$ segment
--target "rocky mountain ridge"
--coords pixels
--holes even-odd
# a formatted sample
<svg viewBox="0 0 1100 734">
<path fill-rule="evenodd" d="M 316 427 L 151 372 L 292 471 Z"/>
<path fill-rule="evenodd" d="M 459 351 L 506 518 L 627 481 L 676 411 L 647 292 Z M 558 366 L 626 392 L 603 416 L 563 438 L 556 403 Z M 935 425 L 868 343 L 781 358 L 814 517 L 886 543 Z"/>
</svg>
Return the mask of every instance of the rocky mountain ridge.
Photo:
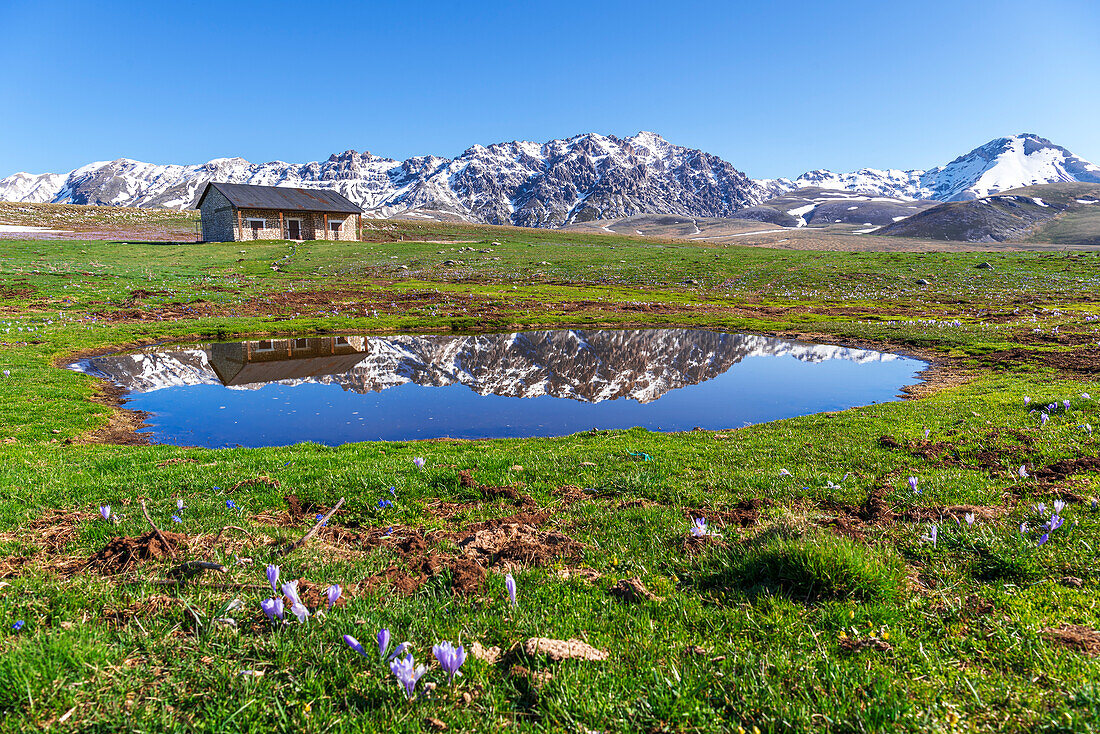
<svg viewBox="0 0 1100 734">
<path fill-rule="evenodd" d="M 220 158 L 201 165 L 157 165 L 126 159 L 88 164 L 67 174 L 16 174 L 0 180 L 0 200 L 176 208 L 190 207 L 207 181 L 335 189 L 363 207 L 369 216 L 449 217 L 481 223 L 547 227 L 649 214 L 728 218 L 773 198 L 806 188 L 830 189 L 901 200 L 963 201 L 1027 185 L 1069 181 L 1100 182 L 1100 168 L 1031 133 L 996 139 L 942 166 L 927 170 L 863 169 L 845 174 L 816 169 L 794 179 L 750 179 L 731 164 L 704 151 L 674 145 L 655 133 L 642 132 L 627 138 L 589 134 L 543 143 L 515 142 L 473 146 L 454 159 L 423 155 L 402 161 L 349 150 L 320 162 L 294 164 L 277 161 L 255 165 L 241 158 Z"/>
<path fill-rule="evenodd" d="M 764 200 L 765 192 L 729 163 L 706 152 L 674 145 L 653 133 L 643 132 L 628 138 L 587 134 L 545 143 L 517 142 L 472 147 L 455 159 L 426 156 L 399 161 L 350 150 L 322 162 L 253 164 L 241 158 L 225 158 L 194 166 L 154 165 L 126 159 L 88 164 L 64 176 L 17 174 L 0 180 L 0 200 L 184 208 L 191 206 L 207 181 L 334 189 L 363 207 L 371 217 L 437 212 L 474 222 L 535 227 L 554 227 L 573 222 L 612 218 L 656 211 L 675 214 L 723 217 Z"/>
<path fill-rule="evenodd" d="M 465 336 L 399 336 L 351 338 L 362 353 L 362 361 L 346 373 L 277 382 L 291 385 L 309 382 L 338 385 L 358 393 L 376 392 L 407 383 L 429 386 L 463 384 L 478 393 L 516 397 L 551 396 L 592 403 L 624 398 L 647 403 L 674 389 L 712 379 L 749 356 L 790 356 L 810 363 L 838 359 L 866 362 L 894 360 L 896 355 L 828 345 L 817 345 L 758 336 L 682 329 L 624 331 L 563 330 Z M 207 345 L 190 348 L 97 357 L 77 363 L 74 368 L 112 382 L 130 392 L 147 392 L 180 385 L 221 384 L 210 363 L 211 349 Z M 256 389 L 260 383 L 234 389 Z"/>
</svg>

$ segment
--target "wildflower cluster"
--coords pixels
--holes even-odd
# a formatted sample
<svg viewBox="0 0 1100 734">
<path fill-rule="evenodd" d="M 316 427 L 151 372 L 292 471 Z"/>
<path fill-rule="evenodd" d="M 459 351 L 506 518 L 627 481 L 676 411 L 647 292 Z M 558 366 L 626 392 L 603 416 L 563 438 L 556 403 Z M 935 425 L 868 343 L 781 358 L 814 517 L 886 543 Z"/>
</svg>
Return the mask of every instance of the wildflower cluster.
<svg viewBox="0 0 1100 734">
<path fill-rule="evenodd" d="M 279 625 L 285 621 L 285 612 L 289 604 L 289 612 L 296 617 L 300 623 L 305 623 L 311 614 L 308 608 L 303 602 L 298 591 L 298 580 L 289 581 L 279 586 L 280 567 L 275 565 L 267 565 L 266 570 L 266 576 L 276 596 L 260 601 L 261 608 L 272 624 Z M 326 590 L 327 609 L 331 610 L 341 596 L 342 592 L 340 585 L 332 584 Z M 281 590 L 282 596 L 278 596 Z"/>
<path fill-rule="evenodd" d="M 408 651 L 410 643 L 404 642 L 396 646 L 393 652 L 389 652 L 391 637 L 390 630 L 382 628 L 377 635 L 377 646 L 379 658 L 386 663 L 409 701 L 414 697 L 416 686 L 419 680 L 427 671 L 426 665 L 416 665 L 414 655 Z M 466 659 L 466 652 L 462 645 L 456 646 L 449 641 L 443 641 L 433 646 L 432 650 L 435 657 L 446 674 L 448 684 L 453 684 L 454 678 L 462 675 L 459 671 Z M 370 657 L 360 642 L 352 635 L 344 635 L 343 640 L 349 648 L 366 658 Z"/>
<path fill-rule="evenodd" d="M 1064 519 L 1061 514 L 1065 506 L 1064 500 L 1054 500 L 1052 507 L 1053 511 L 1049 519 L 1041 523 L 1037 530 L 1039 537 L 1036 544 L 1040 546 L 1048 542 L 1052 533 L 1062 527 L 1064 523 Z M 1045 503 L 1038 503 L 1032 506 L 1033 512 L 1041 518 L 1046 516 L 1047 510 Z M 1031 532 L 1027 522 L 1021 524 L 1020 529 L 1021 535 L 1028 536 Z"/>
</svg>

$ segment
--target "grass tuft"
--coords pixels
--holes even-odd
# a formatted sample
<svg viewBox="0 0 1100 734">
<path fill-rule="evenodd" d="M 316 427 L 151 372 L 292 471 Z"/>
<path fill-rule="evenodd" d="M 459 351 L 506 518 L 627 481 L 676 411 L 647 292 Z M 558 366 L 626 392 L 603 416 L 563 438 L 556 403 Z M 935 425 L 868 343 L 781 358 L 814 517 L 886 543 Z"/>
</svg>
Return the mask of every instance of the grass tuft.
<svg viewBox="0 0 1100 734">
<path fill-rule="evenodd" d="M 882 549 L 866 546 L 847 539 L 829 536 L 819 532 L 808 532 L 795 537 L 773 536 L 760 545 L 735 545 L 710 558 L 700 584 L 705 589 L 738 589 L 751 593 L 779 593 L 807 603 L 831 599 L 869 601 L 893 601 L 899 597 L 905 575 L 904 566 L 899 557 Z"/>
</svg>

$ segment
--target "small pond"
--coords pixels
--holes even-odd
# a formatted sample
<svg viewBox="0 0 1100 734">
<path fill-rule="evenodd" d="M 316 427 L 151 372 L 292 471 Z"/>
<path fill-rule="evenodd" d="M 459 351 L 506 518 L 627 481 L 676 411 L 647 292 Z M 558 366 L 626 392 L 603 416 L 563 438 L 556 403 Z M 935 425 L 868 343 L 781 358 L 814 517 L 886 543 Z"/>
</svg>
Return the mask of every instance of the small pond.
<svg viewBox="0 0 1100 734">
<path fill-rule="evenodd" d="M 81 360 L 71 368 L 112 381 L 127 391 L 126 407 L 148 412 L 149 439 L 156 443 L 207 447 L 278 446 L 310 441 L 330 445 L 369 440 L 559 436 L 584 430 L 641 427 L 656 431 L 735 428 L 754 423 L 893 400 L 901 388 L 916 382 L 925 362 L 892 354 L 748 335 L 685 329 L 565 330 L 462 336 L 428 335 L 315 337 L 171 346 Z"/>
</svg>

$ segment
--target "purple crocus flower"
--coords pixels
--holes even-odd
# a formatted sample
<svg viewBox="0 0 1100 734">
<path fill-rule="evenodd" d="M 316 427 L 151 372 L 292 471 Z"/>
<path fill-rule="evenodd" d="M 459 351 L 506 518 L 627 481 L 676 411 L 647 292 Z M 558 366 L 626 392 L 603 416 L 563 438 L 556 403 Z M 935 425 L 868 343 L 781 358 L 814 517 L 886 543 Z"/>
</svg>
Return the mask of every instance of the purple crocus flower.
<svg viewBox="0 0 1100 734">
<path fill-rule="evenodd" d="M 178 510 L 181 511 L 185 509 L 185 505 L 183 500 L 181 499 L 177 499 L 176 505 Z"/>
<path fill-rule="evenodd" d="M 457 648 L 447 640 L 433 646 L 433 653 L 443 669 L 448 675 L 448 684 L 453 683 L 453 678 L 462 674 L 458 672 L 467 657 L 463 647 L 460 644 Z"/>
<path fill-rule="evenodd" d="M 377 635 L 377 644 L 380 658 L 384 658 L 389 647 L 391 636 L 389 630 L 386 628 L 382 628 Z"/>
<path fill-rule="evenodd" d="M 517 606 L 516 595 L 516 583 L 511 573 L 507 573 L 505 577 L 505 584 L 511 603 L 513 607 Z"/>
<path fill-rule="evenodd" d="M 291 607 L 290 611 L 298 618 L 299 622 L 304 622 L 310 615 L 308 608 L 303 603 L 300 598 L 297 590 L 298 580 L 283 583 L 282 589 L 283 593 L 291 603 Z"/>
<path fill-rule="evenodd" d="M 934 524 L 929 524 L 929 532 L 925 535 L 921 537 L 921 541 L 926 542 L 930 542 L 935 548 L 937 544 L 938 534 L 938 527 Z"/>
<path fill-rule="evenodd" d="M 416 666 L 415 661 L 412 655 L 408 654 L 405 658 L 395 658 L 390 663 L 390 668 L 400 684 L 403 688 L 406 695 L 410 701 L 413 697 L 416 685 L 419 679 L 426 671 L 425 666 Z"/>
<path fill-rule="evenodd" d="M 266 568 L 266 572 L 267 578 L 274 592 L 278 593 L 279 589 L 278 585 L 278 581 L 280 573 L 280 567 L 276 565 L 268 565 Z"/>
<path fill-rule="evenodd" d="M 969 512 L 964 514 L 964 518 L 968 526 L 972 526 L 975 521 L 975 515 Z"/>
<path fill-rule="evenodd" d="M 1059 515 L 1065 506 L 1065 502 L 1059 499 L 1060 500 L 1056 500 L 1052 503 L 1054 515 Z"/>
<path fill-rule="evenodd" d="M 349 635 L 344 635 L 343 639 L 350 648 L 361 655 L 367 658 L 367 655 L 362 645 L 357 640 L 357 639 Z"/>
<path fill-rule="evenodd" d="M 782 477 L 788 477 L 792 476 L 790 472 L 786 469 L 784 468 L 779 471 L 779 476 Z"/>
<path fill-rule="evenodd" d="M 924 431 L 924 438 L 926 441 L 929 437 L 930 435 L 930 429 L 925 428 Z"/>
<path fill-rule="evenodd" d="M 1026 465 L 1021 465 L 1018 471 L 1019 477 L 1024 479 L 1029 478 L 1029 474 L 1026 468 Z"/>
<path fill-rule="evenodd" d="M 101 516 L 103 517 L 105 521 L 109 521 L 111 514 L 111 509 L 109 505 L 104 505 L 99 508 Z"/>
<path fill-rule="evenodd" d="M 1033 504 L 1032 508 L 1036 513 L 1041 515 L 1046 513 L 1046 508 L 1045 503 L 1038 503 L 1034 505 Z"/>
<path fill-rule="evenodd" d="M 326 593 L 328 604 L 328 609 L 331 609 L 341 595 L 341 586 L 333 584 L 328 587 Z"/>
<path fill-rule="evenodd" d="M 1064 522 L 1063 518 L 1057 515 L 1053 515 L 1050 520 L 1048 524 L 1051 532 L 1058 529 L 1062 526 Z"/>
<path fill-rule="evenodd" d="M 1040 546 L 1046 543 L 1049 539 L 1049 533 L 1044 533 L 1037 542 L 1037 545 Z"/>
<path fill-rule="evenodd" d="M 1025 523 L 1021 523 L 1020 527 L 1020 531 L 1021 535 L 1026 535 L 1028 531 L 1028 526 L 1026 522 Z"/>
<path fill-rule="evenodd" d="M 1090 394 L 1086 393 L 1081 393 L 1081 398 L 1085 400 L 1091 400 Z"/>
<path fill-rule="evenodd" d="M 705 518 L 693 518 L 690 530 L 691 534 L 695 537 L 704 537 L 708 535 L 708 528 Z"/>
<path fill-rule="evenodd" d="M 298 619 L 299 623 L 304 623 L 310 615 L 308 608 L 299 600 L 295 600 L 292 604 L 291 611 Z"/>
<path fill-rule="evenodd" d="M 181 518 L 177 515 L 172 515 L 171 518 L 173 522 L 178 523 L 182 523 L 182 522 Z"/>
<path fill-rule="evenodd" d="M 1048 421 L 1049 421 L 1049 415 L 1045 412 L 1041 414 L 1040 418 L 1041 426 L 1045 426 Z"/>
<path fill-rule="evenodd" d="M 276 619 L 282 620 L 284 615 L 284 605 L 282 599 L 275 597 L 261 601 L 261 607 L 265 614 L 272 623 L 276 623 Z"/>
<path fill-rule="evenodd" d="M 423 469 L 425 465 L 425 459 L 421 457 L 416 457 L 412 460 L 414 464 L 418 469 Z"/>
<path fill-rule="evenodd" d="M 1024 398 L 1024 402 L 1025 406 L 1030 404 L 1031 400 L 1032 399 L 1028 396 L 1025 396 Z"/>
<path fill-rule="evenodd" d="M 1063 407 L 1067 410 L 1069 410 L 1071 406 L 1071 402 L 1069 399 L 1065 399 L 1064 401 L 1063 399 Z"/>
<path fill-rule="evenodd" d="M 910 476 L 907 480 L 912 492 L 915 494 L 918 492 L 918 477 L 914 476 Z"/>
</svg>

